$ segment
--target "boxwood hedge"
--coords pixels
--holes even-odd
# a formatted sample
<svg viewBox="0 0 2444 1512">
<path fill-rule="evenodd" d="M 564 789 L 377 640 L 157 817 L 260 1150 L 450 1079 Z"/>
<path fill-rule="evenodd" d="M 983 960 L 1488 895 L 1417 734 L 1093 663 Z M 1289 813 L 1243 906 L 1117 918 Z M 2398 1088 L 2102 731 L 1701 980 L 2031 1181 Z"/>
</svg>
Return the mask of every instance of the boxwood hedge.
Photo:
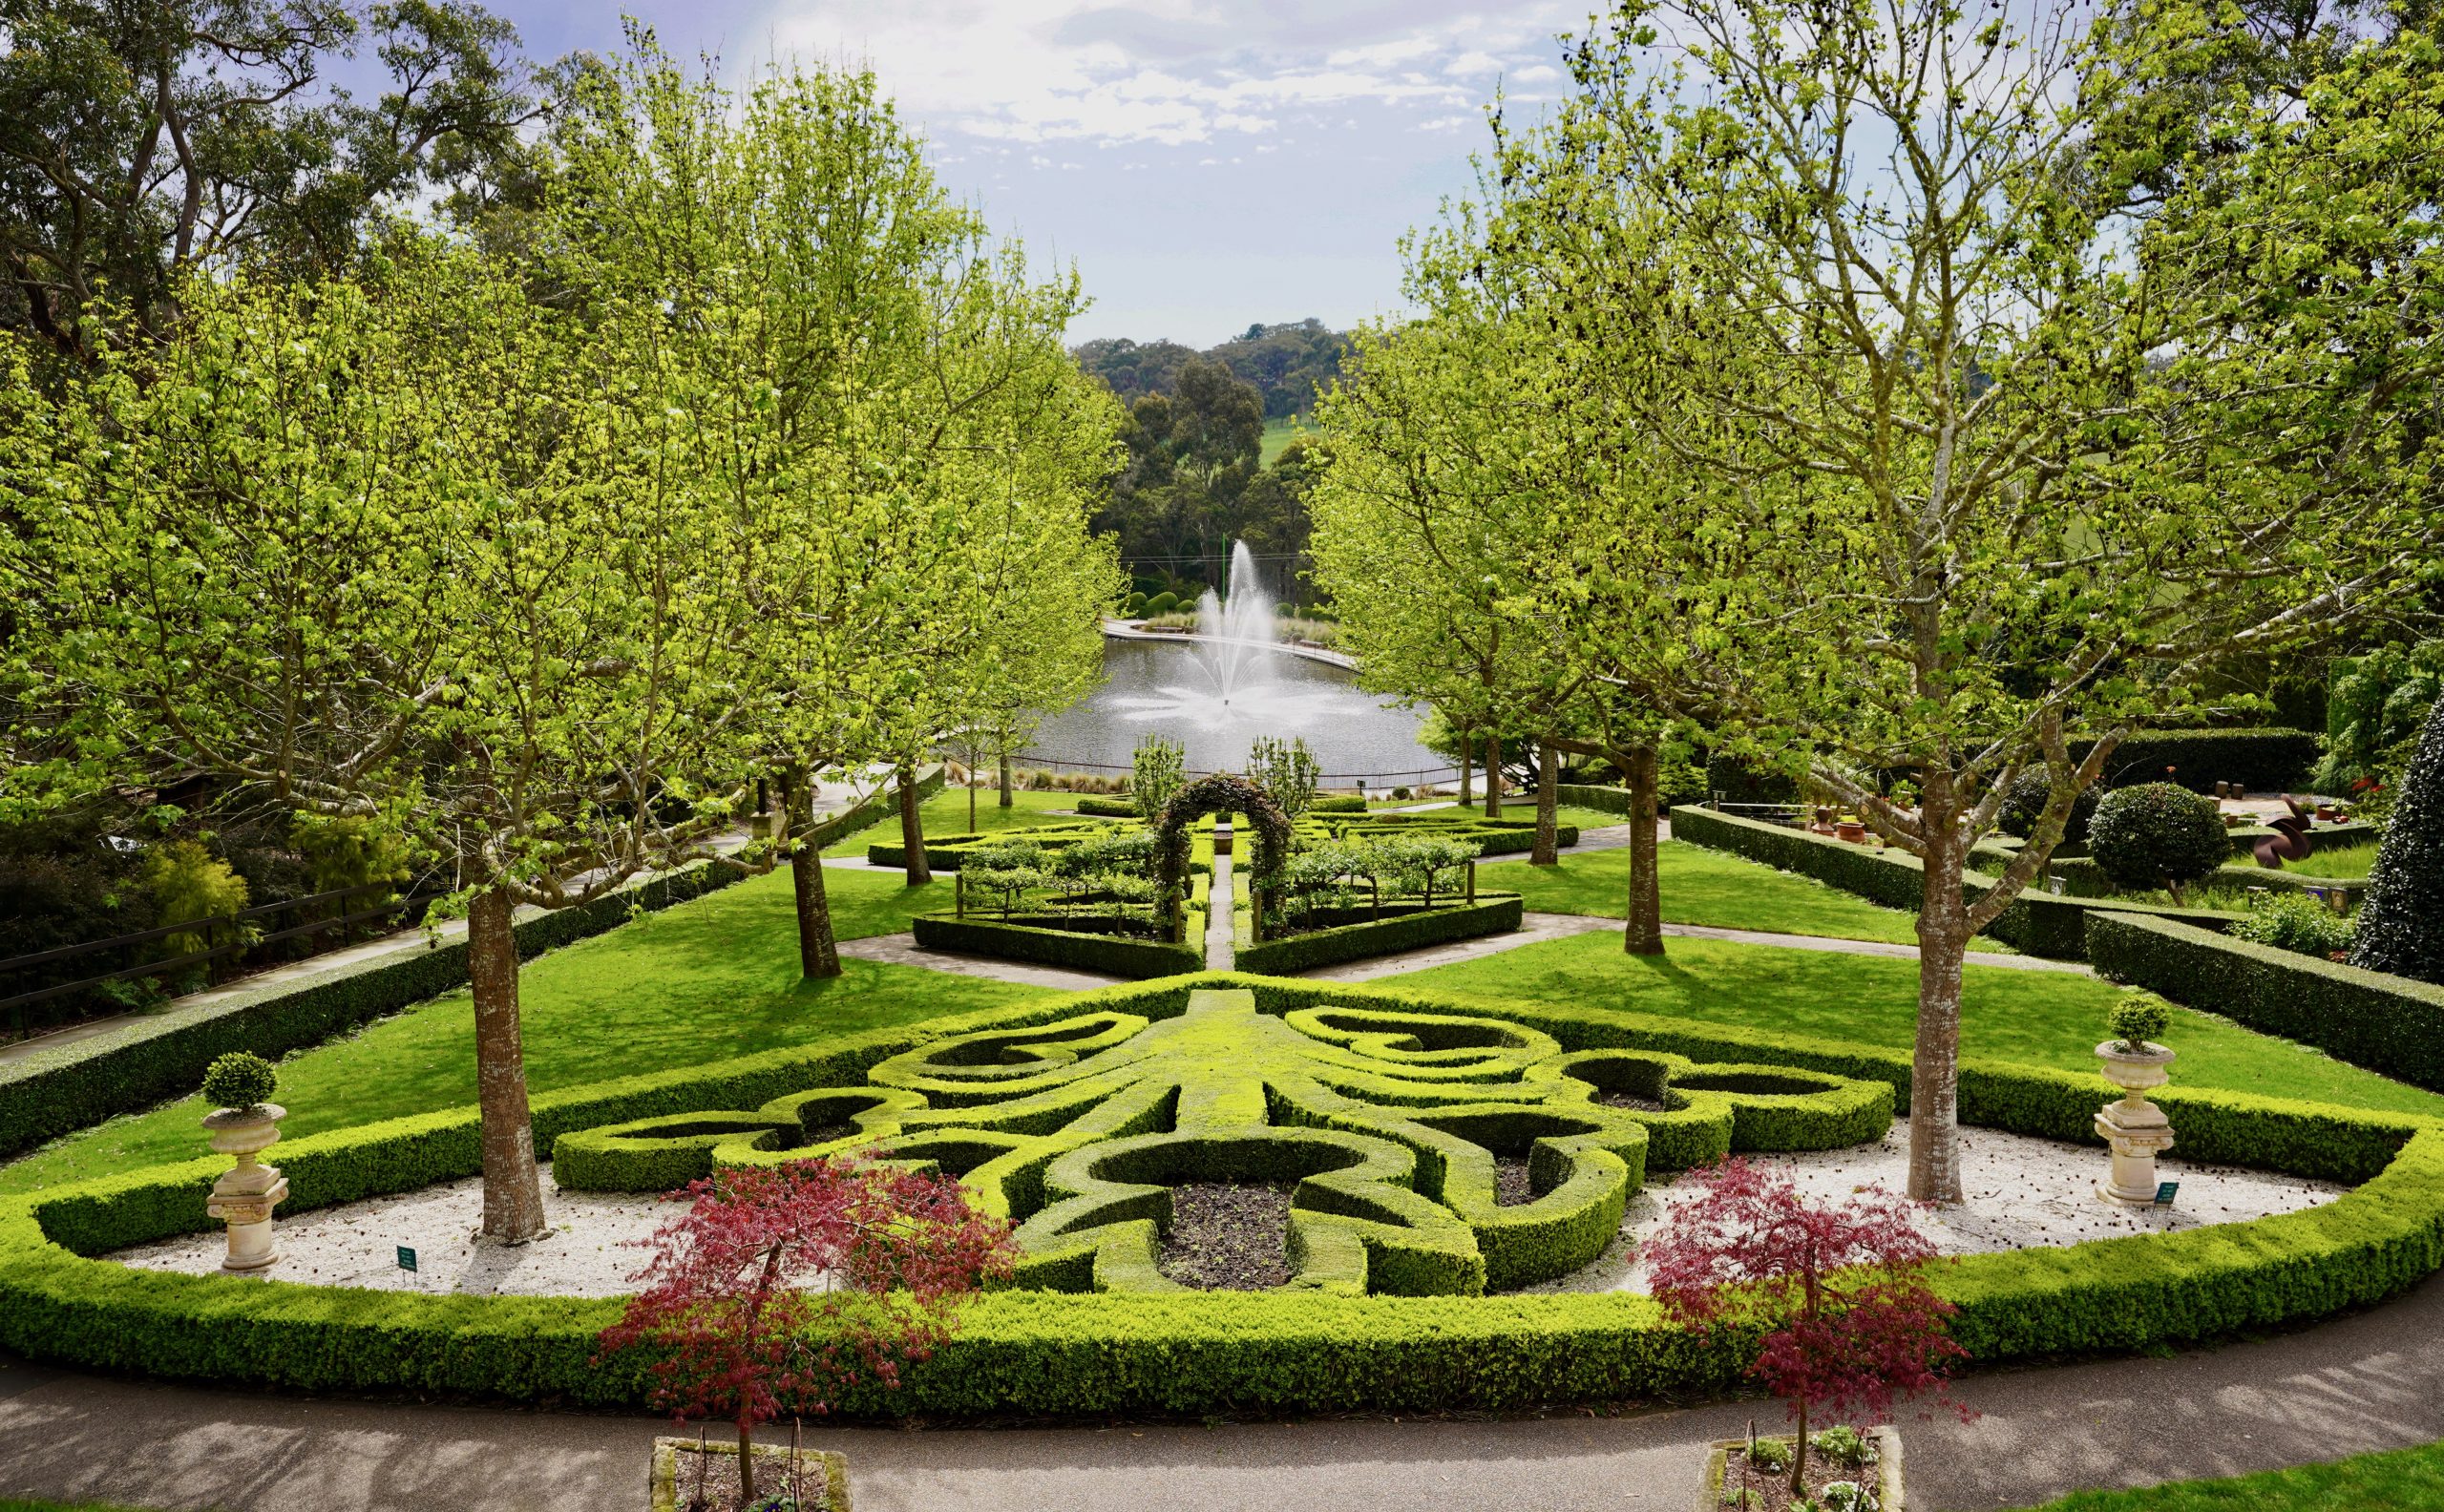
<svg viewBox="0 0 2444 1512">
<path fill-rule="evenodd" d="M 942 1414 L 1501 1409 L 1717 1390 L 1737 1383 L 1750 1342 L 1730 1332 L 1700 1339 L 1664 1324 L 1652 1301 L 1637 1295 L 1359 1296 L 1318 1288 L 1301 1293 L 996 1292 L 968 1306 L 956 1338 L 889 1398 L 873 1393 L 842 1404 L 852 1410 Z M 645 1394 L 644 1360 L 596 1357 L 596 1335 L 618 1312 L 617 1301 L 393 1293 L 131 1270 L 84 1255 L 205 1227 L 201 1199 L 220 1164 L 206 1159 L 0 1202 L 0 1343 L 40 1358 L 162 1376 L 334 1391 L 411 1389 L 625 1408 Z M 1936 1288 L 1961 1309 L 1952 1332 L 1979 1361 L 2160 1347 L 2315 1318 L 2395 1293 L 2444 1265 L 2444 1126 L 2430 1120 L 2172 1086 L 2160 1093 L 2189 1158 L 2361 1183 L 2331 1204 L 2257 1222 L 1969 1257 L 1937 1270 Z M 1211 975 L 1138 984 L 550 1095 L 536 1102 L 539 1140 L 643 1116 L 755 1105 L 815 1081 L 853 1079 L 892 1054 L 955 1035 L 1110 1014 L 1176 1017 L 1191 987 L 1247 988 L 1267 1012 L 1331 1004 L 1394 1015 L 1449 1003 L 1344 984 Z M 1896 1052 L 1618 1012 L 1471 1001 L 1462 1011 L 1537 1029 L 1575 1051 L 1648 1050 L 1883 1080 L 1906 1098 L 1907 1059 Z M 479 1167 L 474 1110 L 459 1109 L 284 1144 L 292 1211 L 471 1175 Z M 1964 1121 L 2045 1137 L 2091 1139 L 2094 1112 L 2112 1093 L 2097 1078 L 1970 1060 L 1962 1066 Z"/>
<path fill-rule="evenodd" d="M 1923 899 L 1923 865 L 1913 856 L 1694 807 L 1672 809 L 1674 838 L 1724 850 L 1815 878 L 1885 906 L 1915 912 Z M 2211 910 L 2177 909 L 2135 902 L 2058 896 L 2030 889 L 2015 898 L 1987 933 L 2033 955 L 2062 959 L 2086 959 L 2087 922 L 2092 914 L 2107 911 L 2160 916 L 2220 930 L 2240 915 Z M 1982 897 L 1993 879 L 1973 870 L 1965 874 L 1964 891 L 1970 898 Z"/>
<path fill-rule="evenodd" d="M 1288 976 L 1318 967 L 1462 939 L 1518 930 L 1524 920 L 1524 903 L 1519 894 L 1480 892 L 1474 903 L 1455 901 L 1423 908 L 1422 900 L 1386 899 L 1387 908 L 1412 904 L 1412 910 L 1376 920 L 1346 924 L 1239 946 L 1234 954 L 1238 968 L 1247 973 Z"/>
<path fill-rule="evenodd" d="M 945 910 L 916 914 L 911 924 L 917 944 L 932 949 L 1038 963 L 1131 979 L 1171 976 L 1199 969 L 1203 959 L 1186 945 L 1069 927 L 1055 915 L 1027 915 L 1007 920 L 971 913 L 962 917 Z"/>
<path fill-rule="evenodd" d="M 2090 957 L 2102 974 L 2233 1019 L 2252 1029 L 2313 1044 L 2346 1061 L 2431 1089 L 2444 1090 L 2444 987 L 2201 931 L 2171 920 L 2099 914 L 2090 931 Z"/>
</svg>

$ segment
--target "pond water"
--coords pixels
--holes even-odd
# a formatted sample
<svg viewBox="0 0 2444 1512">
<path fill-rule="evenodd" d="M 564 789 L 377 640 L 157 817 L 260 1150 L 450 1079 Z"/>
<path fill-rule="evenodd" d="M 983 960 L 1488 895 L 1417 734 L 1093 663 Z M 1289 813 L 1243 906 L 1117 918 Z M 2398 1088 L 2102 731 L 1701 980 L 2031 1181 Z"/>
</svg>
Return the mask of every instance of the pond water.
<svg viewBox="0 0 2444 1512">
<path fill-rule="evenodd" d="M 1080 704 L 1045 722 L 1024 760 L 1027 764 L 1127 771 L 1139 738 L 1158 732 L 1182 744 L 1191 772 L 1239 769 L 1258 735 L 1305 739 L 1324 770 L 1328 787 L 1353 786 L 1357 777 L 1380 778 L 1379 787 L 1456 777 L 1449 763 L 1416 742 L 1423 711 L 1361 691 L 1345 669 L 1269 649 L 1234 657 L 1229 694 L 1216 683 L 1213 667 L 1192 643 L 1107 639 L 1105 650 L 1106 684 Z"/>
</svg>

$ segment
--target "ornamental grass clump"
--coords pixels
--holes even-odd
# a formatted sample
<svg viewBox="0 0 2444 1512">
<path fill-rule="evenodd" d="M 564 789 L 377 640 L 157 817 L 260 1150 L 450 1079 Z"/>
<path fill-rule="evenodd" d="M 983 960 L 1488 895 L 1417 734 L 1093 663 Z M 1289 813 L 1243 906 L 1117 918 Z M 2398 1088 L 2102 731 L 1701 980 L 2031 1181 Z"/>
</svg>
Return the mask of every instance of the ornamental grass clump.
<svg viewBox="0 0 2444 1512">
<path fill-rule="evenodd" d="M 620 1322 L 599 1335 L 604 1354 L 641 1348 L 652 1353 L 653 1402 L 684 1419 L 720 1417 L 736 1423 L 743 1506 L 756 1501 L 752 1428 L 782 1414 L 826 1414 L 853 1392 L 896 1389 L 907 1367 L 930 1356 L 954 1332 L 957 1306 L 985 1282 L 1010 1275 L 1018 1254 L 1007 1222 L 971 1208 L 958 1179 L 850 1157 L 722 1170 L 666 1198 L 689 1202 L 688 1213 L 642 1243 L 655 1251 Z"/>
<path fill-rule="evenodd" d="M 2169 1006 L 2160 998 L 2144 991 L 2124 994 L 2109 1013 L 2109 1032 L 2119 1052 L 2130 1055 L 2144 1054 L 2167 1030 L 2170 1020 Z"/>
<path fill-rule="evenodd" d="M 242 1051 L 221 1055 L 208 1065 L 200 1089 L 205 1101 L 218 1108 L 242 1111 L 258 1108 L 269 1102 L 277 1088 L 277 1070 L 268 1060 L 252 1053 Z"/>
<path fill-rule="evenodd" d="M 1786 1403 L 1796 1423 L 1788 1486 L 1793 1499 L 1805 1499 L 1810 1413 L 1886 1417 L 1895 1398 L 1942 1389 L 1945 1366 L 1968 1354 L 1947 1332 L 1956 1309 L 1928 1287 L 1924 1273 L 1938 1252 L 1917 1226 L 1925 1206 L 1866 1186 L 1847 1201 L 1811 1201 L 1783 1174 L 1738 1158 L 1692 1174 L 1702 1195 L 1675 1208 L 1649 1252 L 1654 1294 L 1669 1318 L 1703 1335 L 1718 1329 L 1760 1332 L 1759 1350 L 1748 1373 Z M 1974 1416 L 1968 1408 L 1951 1404 L 1965 1422 Z"/>
</svg>

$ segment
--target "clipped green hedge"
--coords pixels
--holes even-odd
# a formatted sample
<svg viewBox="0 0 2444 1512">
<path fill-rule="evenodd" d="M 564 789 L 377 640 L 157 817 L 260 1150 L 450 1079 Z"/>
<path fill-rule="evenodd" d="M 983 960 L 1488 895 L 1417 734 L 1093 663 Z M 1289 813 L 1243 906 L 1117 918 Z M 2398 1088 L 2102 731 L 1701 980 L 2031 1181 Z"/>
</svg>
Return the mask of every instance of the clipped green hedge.
<svg viewBox="0 0 2444 1512">
<path fill-rule="evenodd" d="M 2314 858 L 2294 868 L 2270 869 L 2249 864 L 2226 864 L 2198 885 L 2236 889 L 2262 888 L 2275 892 L 2300 892 L 2319 889 L 2344 896 L 2355 904 L 2366 894 L 2367 879 L 2326 878 L 2313 874 Z M 2072 896 L 2085 898 L 2108 895 L 2113 885 L 2095 862 L 2085 857 L 2057 858 L 2050 863 L 2051 873 L 2061 880 Z"/>
<path fill-rule="evenodd" d="M 1674 838 L 1728 851 L 1814 878 L 1888 907 L 1916 913 L 1923 900 L 1923 866 L 1914 856 L 1694 807 L 1672 809 Z M 2058 959 L 2085 959 L 2089 915 L 2103 911 L 2133 913 L 2181 920 L 2200 927 L 2221 929 L 2240 915 L 2212 910 L 2177 909 L 2136 902 L 2059 896 L 2027 888 L 1985 932 L 2030 954 Z M 1982 897 L 1993 881 L 1987 873 L 1966 872 L 1963 892 L 1972 899 Z"/>
<path fill-rule="evenodd" d="M 1635 1294 L 1361 1296 L 1317 1288 L 1300 1293 L 994 1292 L 964 1309 L 957 1335 L 892 1397 L 873 1393 L 840 1404 L 848 1410 L 936 1415 L 1490 1410 L 1717 1391 L 1737 1385 L 1754 1342 L 1731 1331 L 1701 1339 L 1665 1324 L 1652 1300 Z M 0 1343 L 36 1357 L 177 1378 L 238 1381 L 318 1392 L 415 1390 L 631 1409 L 648 1387 L 642 1358 L 596 1359 L 596 1334 L 618 1316 L 619 1301 L 393 1293 L 129 1270 L 81 1253 L 206 1228 L 200 1202 L 221 1163 L 198 1161 L 0 1201 Z M 2444 1127 L 2430 1120 L 2173 1086 L 2159 1093 L 2189 1158 L 2363 1183 L 2330 1205 L 2255 1222 L 1968 1257 L 1935 1270 L 1935 1287 L 1961 1310 L 1951 1331 L 1981 1363 L 2087 1351 L 2153 1349 L 2305 1321 L 2383 1299 L 2444 1266 Z M 1418 1008 L 1500 1018 L 1582 1050 L 1639 1049 L 1882 1080 L 1906 1098 L 1908 1061 L 1900 1052 L 1611 1011 L 1473 1000 L 1461 1004 L 1381 989 L 1224 974 L 1130 985 L 538 1098 L 538 1137 L 638 1118 L 753 1105 L 815 1081 L 857 1077 L 895 1052 L 963 1035 L 1116 1015 L 1177 1018 L 1191 987 L 1247 988 L 1269 1012 L 1331 1004 L 1393 1016 Z M 295 1210 L 473 1175 L 480 1165 L 472 1108 L 306 1138 L 279 1147 Z M 1964 1063 L 1962 1118 L 1970 1124 L 2091 1143 L 2094 1113 L 2113 1093 L 2098 1078 L 1972 1060 Z"/>
<path fill-rule="evenodd" d="M 1524 917 L 1524 903 L 1519 894 L 1480 892 L 1475 903 L 1442 903 L 1378 920 L 1347 924 L 1239 947 L 1234 955 L 1238 969 L 1251 974 L 1291 976 L 1318 967 L 1520 929 Z M 1396 907 L 1413 900 L 1393 898 L 1386 903 Z"/>
<path fill-rule="evenodd" d="M 1532 817 L 1493 819 L 1439 811 L 1412 813 L 1385 811 L 1358 815 L 1312 812 L 1298 823 L 1302 833 L 1340 840 L 1427 836 L 1470 841 L 1478 846 L 1481 856 L 1523 852 L 1533 849 L 1537 822 Z M 1560 848 L 1575 847 L 1581 835 L 1576 825 L 1558 825 L 1555 844 Z"/>
<path fill-rule="evenodd" d="M 2311 1044 L 2353 1064 L 2432 1089 L 2444 1090 L 2444 987 L 2208 933 L 2170 920 L 2100 914 L 2091 926 L 2089 946 L 2092 962 L 2105 975 L 2232 1019 L 2249 1028 Z"/>
<path fill-rule="evenodd" d="M 460 987 L 469 981 L 465 940 L 340 966 L 269 985 L 236 990 L 206 1003 L 170 1009 L 99 1035 L 0 1065 L 0 1157 L 113 1117 L 191 1093 L 214 1058 L 242 1049 L 273 1059 Z M 751 873 L 733 864 L 713 860 L 653 875 L 583 905 L 521 919 L 514 928 L 521 960 L 618 927 L 638 908 L 654 913 L 719 890 Z"/>
<path fill-rule="evenodd" d="M 912 924 L 916 942 L 926 948 L 1056 966 L 1135 979 L 1170 976 L 1198 969 L 1204 962 L 1185 945 L 1057 927 L 1039 922 L 1004 921 L 972 913 L 962 918 L 943 910 L 917 914 Z"/>
<path fill-rule="evenodd" d="M 1004 843 L 1028 842 L 1046 850 L 1057 850 L 1108 830 L 1110 826 L 1099 820 L 1084 818 L 1066 821 L 1056 820 L 1036 826 L 987 832 L 967 832 L 925 837 L 925 856 L 930 871 L 957 871 L 968 850 Z M 903 868 L 907 854 L 902 841 L 895 839 L 869 844 L 866 858 L 870 865 L 888 868 Z"/>
<path fill-rule="evenodd" d="M 1085 816 L 1121 818 L 1141 818 L 1139 805 L 1131 798 L 1108 797 L 1088 794 L 1079 796 L 1074 805 L 1075 812 Z"/>
<path fill-rule="evenodd" d="M 1363 814 L 1368 812 L 1368 801 L 1360 795 L 1319 795 L 1311 803 L 1308 812 L 1320 814 Z"/>
</svg>

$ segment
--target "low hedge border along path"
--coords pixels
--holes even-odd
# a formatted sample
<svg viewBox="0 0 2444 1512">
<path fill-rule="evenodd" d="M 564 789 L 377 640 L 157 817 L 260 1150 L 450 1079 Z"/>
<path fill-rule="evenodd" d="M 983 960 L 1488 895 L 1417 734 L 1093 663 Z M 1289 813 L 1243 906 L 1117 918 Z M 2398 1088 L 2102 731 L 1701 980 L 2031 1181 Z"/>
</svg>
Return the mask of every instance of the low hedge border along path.
<svg viewBox="0 0 2444 1512">
<path fill-rule="evenodd" d="M 2111 977 L 2153 990 L 2176 1001 L 2219 1013 L 2250 1029 L 2312 1044 L 2344 1060 L 2426 1088 L 2444 1090 L 2444 987 L 2232 938 L 2168 919 L 2099 913 L 2089 926 L 2089 951 L 2097 970 Z"/>
<path fill-rule="evenodd" d="M 1674 838 L 1728 851 L 1817 879 L 1888 907 L 1915 911 L 1923 900 L 1922 867 L 1915 857 L 1697 808 L 1684 806 L 1671 811 Z M 2145 914 L 2221 931 L 2240 915 L 2216 911 L 2174 909 L 2149 904 L 2059 896 L 2031 890 L 2015 899 L 1986 933 L 2028 953 L 2059 959 L 2085 960 L 2087 920 L 2093 913 Z M 1992 881 L 1981 872 L 1969 872 L 1963 889 L 1971 899 L 1982 896 Z"/>
<path fill-rule="evenodd" d="M 1722 1390 L 1736 1383 L 1743 1354 L 1728 1335 L 1703 1346 L 1662 1323 L 1654 1304 L 1639 1295 L 1426 1296 L 1002 1292 L 969 1308 L 960 1335 L 892 1398 L 856 1401 L 856 1409 L 933 1414 L 1492 1409 Z M 397 1294 L 137 1271 L 84 1256 L 208 1227 L 201 1200 L 221 1163 L 200 1159 L 0 1203 L 0 1343 L 34 1356 L 114 1370 L 328 1391 L 408 1389 L 632 1406 L 645 1392 L 642 1362 L 593 1362 L 593 1338 L 618 1311 L 608 1302 Z M 1981 1362 L 2080 1352 L 2150 1349 L 2319 1317 L 2387 1297 L 2444 1265 L 2444 1122 L 2173 1086 L 2160 1094 L 2189 1158 L 2362 1184 L 2331 1205 L 2246 1224 L 1974 1257 L 1942 1268 L 1939 1288 L 1961 1307 L 1955 1334 Z M 894 1057 L 967 1033 L 1026 1030 L 1102 1016 L 1179 1017 L 1193 988 L 1248 989 L 1261 1013 L 1339 1009 L 1355 1034 L 1361 1015 L 1463 1014 L 1549 1036 L 1565 1052 L 1633 1051 L 1817 1071 L 1907 1091 L 1906 1054 L 1603 1010 L 1443 1000 L 1341 984 L 1217 974 L 1135 984 L 541 1096 L 535 1104 L 537 1143 L 638 1118 L 760 1106 L 808 1089 L 849 1086 Z M 294 1211 L 472 1176 L 480 1166 L 474 1110 L 457 1109 L 303 1139 L 280 1147 Z M 2096 1077 L 1967 1060 L 1960 1078 L 1964 1121 L 2042 1137 L 2086 1141 L 2107 1090 Z M 1079 1050 L 1038 1036 L 1037 1063 Z M 1403 1052 L 1426 1065 L 1446 1052 Z"/>
</svg>

